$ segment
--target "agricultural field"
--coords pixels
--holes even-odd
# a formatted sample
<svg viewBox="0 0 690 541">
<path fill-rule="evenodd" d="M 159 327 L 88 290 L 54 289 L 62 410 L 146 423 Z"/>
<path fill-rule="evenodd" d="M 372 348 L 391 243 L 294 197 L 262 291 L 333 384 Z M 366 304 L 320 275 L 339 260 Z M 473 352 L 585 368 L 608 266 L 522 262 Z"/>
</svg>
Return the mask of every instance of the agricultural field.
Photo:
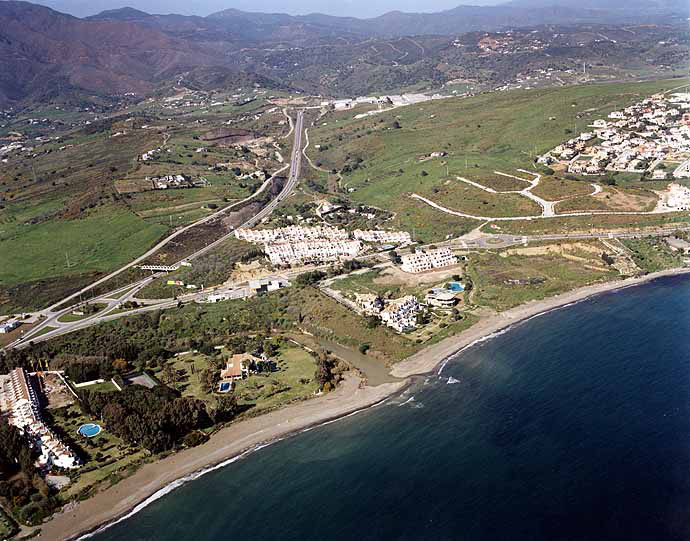
<svg viewBox="0 0 690 541">
<path fill-rule="evenodd" d="M 571 198 L 588 196 L 594 192 L 594 188 L 590 182 L 585 181 L 575 181 L 563 178 L 551 176 L 543 176 L 538 186 L 532 190 L 533 194 L 548 201 L 560 201 Z M 597 182 L 594 178 L 591 182 Z"/>
<path fill-rule="evenodd" d="M 561 213 L 585 211 L 592 210 L 596 211 L 647 212 L 654 210 L 658 201 L 658 196 L 647 189 L 631 187 L 623 188 L 611 186 L 605 186 L 600 193 L 593 196 L 574 197 L 561 202 L 556 205 L 556 212 Z"/>
<path fill-rule="evenodd" d="M 282 138 L 288 131 L 287 121 L 281 109 L 262 98 L 241 106 L 234 106 L 235 100 L 211 112 L 203 107 L 187 110 L 172 103 L 161 109 L 156 101 L 135 107 L 136 113 L 128 113 L 97 120 L 85 114 L 69 116 L 67 112 L 57 110 L 45 115 L 49 120 L 37 127 L 32 126 L 32 134 L 44 137 L 31 148 L 11 154 L 0 172 L 0 254 L 0 314 L 40 308 L 92 281 L 99 275 L 131 261 L 171 230 L 198 220 L 218 209 L 253 194 L 264 181 L 251 175 L 258 171 L 269 175 L 278 169 L 289 152 L 290 141 Z M 179 189 L 155 190 L 145 177 L 182 174 L 199 183 L 198 187 Z M 195 246 L 204 244 L 217 233 L 208 227 L 190 242 Z M 142 154 L 155 149 L 161 149 L 151 160 L 141 161 Z M 229 122 L 233 123 L 227 133 L 220 131 Z M 248 134 L 240 138 L 231 134 Z"/>
</svg>

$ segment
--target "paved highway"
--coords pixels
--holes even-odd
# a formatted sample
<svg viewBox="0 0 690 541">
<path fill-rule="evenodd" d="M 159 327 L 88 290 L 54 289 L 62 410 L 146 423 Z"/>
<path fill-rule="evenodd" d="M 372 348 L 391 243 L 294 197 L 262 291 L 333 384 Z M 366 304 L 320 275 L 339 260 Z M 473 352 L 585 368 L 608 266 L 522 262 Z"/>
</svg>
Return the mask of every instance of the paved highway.
<svg viewBox="0 0 690 541">
<path fill-rule="evenodd" d="M 271 214 L 280 203 L 287 198 L 298 183 L 301 167 L 304 115 L 301 109 L 297 114 L 294 132 L 294 139 L 290 163 L 284 166 L 269 179 L 251 196 L 183 228 L 170 235 L 144 254 L 121 268 L 46 308 L 37 314 L 45 318 L 24 335 L 5 347 L 8 349 L 26 344 L 35 337 L 33 341 L 42 341 L 47 339 L 121 316 L 117 314 L 109 314 L 121 304 L 135 297 L 136 293 L 161 274 L 156 274 L 93 299 L 88 302 L 106 304 L 107 308 L 95 315 L 77 322 L 67 323 L 59 323 L 59 318 L 71 312 L 76 307 L 70 306 L 61 310 L 55 311 L 57 307 L 81 296 L 94 287 L 103 283 L 124 271 L 145 260 L 169 242 L 187 230 L 216 218 L 231 209 L 252 199 L 265 190 L 277 176 L 289 167 L 290 171 L 287 181 L 279 194 L 250 219 L 238 227 L 252 227 Z M 210 251 L 234 235 L 234 230 L 176 263 L 193 260 Z M 167 302 L 148 306 L 128 313 L 134 313 L 177 305 L 177 301 Z M 57 327 L 53 330 L 45 332 L 46 327 Z M 118 293 L 127 292 L 123 297 L 117 298 Z"/>
<path fill-rule="evenodd" d="M 301 166 L 301 149 L 303 133 L 303 118 L 304 112 L 300 109 L 297 116 L 291 162 L 280 169 L 273 175 L 252 195 L 182 228 L 176 231 L 161 241 L 152 248 L 128 264 L 61 300 L 41 311 L 44 316 L 51 312 L 57 307 L 78 297 L 93 288 L 105 282 L 132 267 L 144 261 L 167 244 L 188 230 L 208 222 L 224 214 L 228 211 L 251 200 L 264 191 L 272 182 L 278 176 L 290 167 L 290 172 L 288 181 L 278 197 L 272 201 L 256 215 L 240 227 L 251 227 L 272 212 L 280 202 L 286 198 L 297 183 Z M 212 249 L 229 237 L 232 232 L 191 255 L 180 260 L 179 262 L 197 258 Z"/>
</svg>

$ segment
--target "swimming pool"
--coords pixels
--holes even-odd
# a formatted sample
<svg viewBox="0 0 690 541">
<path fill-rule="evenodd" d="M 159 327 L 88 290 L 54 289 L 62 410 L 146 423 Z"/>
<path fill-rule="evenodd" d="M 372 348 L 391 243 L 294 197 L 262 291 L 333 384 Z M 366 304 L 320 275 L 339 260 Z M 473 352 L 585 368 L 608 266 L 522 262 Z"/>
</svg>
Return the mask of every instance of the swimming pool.
<svg viewBox="0 0 690 541">
<path fill-rule="evenodd" d="M 451 291 L 456 292 L 460 292 L 464 291 L 464 287 L 461 283 L 455 282 L 450 282 L 448 285 Z"/>
<path fill-rule="evenodd" d="M 102 429 L 99 425 L 92 423 L 81 425 L 77 431 L 79 435 L 87 438 L 91 438 L 101 433 Z"/>
<path fill-rule="evenodd" d="M 231 391 L 232 389 L 232 384 L 228 382 L 224 382 L 220 384 L 220 388 L 219 391 L 221 393 L 227 393 Z"/>
</svg>

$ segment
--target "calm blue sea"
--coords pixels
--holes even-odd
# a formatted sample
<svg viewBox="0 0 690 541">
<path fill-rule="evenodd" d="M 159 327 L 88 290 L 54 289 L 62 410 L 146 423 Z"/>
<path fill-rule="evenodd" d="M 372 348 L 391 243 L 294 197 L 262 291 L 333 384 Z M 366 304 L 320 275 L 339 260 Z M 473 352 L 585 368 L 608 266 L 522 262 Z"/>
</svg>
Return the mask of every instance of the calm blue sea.
<svg viewBox="0 0 690 541">
<path fill-rule="evenodd" d="M 605 295 L 538 317 L 459 355 L 438 377 L 434 376 L 388 404 L 269 446 L 235 463 L 181 487 L 129 519 L 96 536 L 97 541 L 176 540 L 445 540 L 690 540 L 690 279 L 675 277 Z"/>
</svg>

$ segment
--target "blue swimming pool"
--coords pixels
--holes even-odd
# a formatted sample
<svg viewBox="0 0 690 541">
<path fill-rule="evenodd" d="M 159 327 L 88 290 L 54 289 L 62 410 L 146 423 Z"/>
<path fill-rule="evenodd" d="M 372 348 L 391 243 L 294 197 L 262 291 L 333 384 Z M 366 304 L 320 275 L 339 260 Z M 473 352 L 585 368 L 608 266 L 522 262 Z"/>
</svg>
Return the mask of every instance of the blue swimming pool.
<svg viewBox="0 0 690 541">
<path fill-rule="evenodd" d="M 464 287 L 461 283 L 455 282 L 450 282 L 448 285 L 451 291 L 456 292 L 460 292 L 464 291 Z"/>
<path fill-rule="evenodd" d="M 220 389 L 219 389 L 221 393 L 227 393 L 231 391 L 232 389 L 232 384 L 228 382 L 225 382 L 220 384 Z"/>
<path fill-rule="evenodd" d="M 98 424 L 88 423 L 80 426 L 78 430 L 78 434 L 84 437 L 91 438 L 101 433 L 102 429 Z"/>
</svg>

